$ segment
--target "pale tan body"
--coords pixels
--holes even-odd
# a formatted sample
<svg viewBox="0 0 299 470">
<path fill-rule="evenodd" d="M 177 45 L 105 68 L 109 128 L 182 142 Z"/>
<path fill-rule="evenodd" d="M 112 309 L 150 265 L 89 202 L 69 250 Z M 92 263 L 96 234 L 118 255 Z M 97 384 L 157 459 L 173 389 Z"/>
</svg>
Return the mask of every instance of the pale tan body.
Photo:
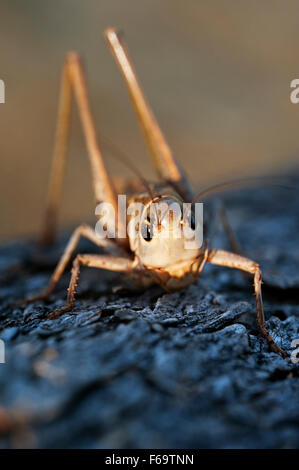
<svg viewBox="0 0 299 470">
<path fill-rule="evenodd" d="M 129 274 L 135 282 L 145 287 L 153 283 L 158 283 L 169 291 L 183 288 L 193 283 L 199 276 L 206 262 L 217 265 L 239 269 L 254 276 L 254 286 L 257 308 L 257 321 L 259 329 L 272 351 L 287 355 L 274 341 L 266 329 L 261 292 L 261 272 L 258 264 L 253 261 L 238 254 L 221 250 L 211 250 L 205 245 L 190 253 L 179 244 L 174 245 L 169 239 L 168 256 L 165 260 L 165 246 L 158 241 L 138 239 L 133 242 L 130 238 L 108 239 L 100 239 L 92 228 L 86 225 L 81 225 L 74 232 L 52 276 L 49 284 L 43 293 L 24 302 L 48 298 L 73 256 L 81 237 L 85 237 L 106 251 L 108 255 L 79 254 L 74 258 L 66 306 L 53 312 L 49 317 L 54 318 L 72 309 L 81 266 L 87 266 L 115 271 Z M 57 213 L 59 208 L 66 156 L 70 120 L 72 89 L 76 99 L 85 136 L 93 178 L 93 185 L 96 202 L 106 201 L 111 203 L 117 212 L 117 198 L 114 186 L 105 166 L 100 149 L 90 109 L 84 75 L 80 61 L 76 53 L 69 53 L 66 59 L 63 72 L 56 140 L 45 221 L 42 234 L 42 243 L 52 243 L 55 234 Z M 188 203 L 192 200 L 192 191 L 187 179 L 171 151 L 144 96 L 127 51 L 116 30 L 110 27 L 105 33 L 106 39 L 119 66 L 134 106 L 145 140 L 148 145 L 151 155 L 161 177 L 173 190 L 173 197 L 179 196 Z M 237 249 L 232 233 L 225 218 L 222 219 L 232 245 Z M 139 193 L 132 198 L 138 199 Z M 159 264 L 159 258 L 164 259 Z"/>
</svg>

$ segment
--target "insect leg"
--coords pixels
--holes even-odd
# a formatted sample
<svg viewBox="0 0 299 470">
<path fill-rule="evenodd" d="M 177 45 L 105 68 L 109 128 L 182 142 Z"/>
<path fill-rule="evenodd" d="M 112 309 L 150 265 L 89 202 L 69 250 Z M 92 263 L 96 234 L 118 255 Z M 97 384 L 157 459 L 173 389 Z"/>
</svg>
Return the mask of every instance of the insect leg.
<svg viewBox="0 0 299 470">
<path fill-rule="evenodd" d="M 108 269 L 112 271 L 127 273 L 131 272 L 133 265 L 133 261 L 128 258 L 111 256 L 97 255 L 85 254 L 83 255 L 78 255 L 74 260 L 72 269 L 71 274 L 71 278 L 69 286 L 68 291 L 67 301 L 65 306 L 52 312 L 48 317 L 52 319 L 57 318 L 64 313 L 70 311 L 74 305 L 76 289 L 78 282 L 80 271 L 80 266 L 87 266 L 95 268 L 104 269 Z"/>
<path fill-rule="evenodd" d="M 227 213 L 227 212 L 223 203 L 221 203 L 219 210 L 219 215 L 224 231 L 229 242 L 232 250 L 235 253 L 241 256 L 242 256 L 242 251 L 239 244 L 231 225 L 228 218 Z"/>
<path fill-rule="evenodd" d="M 182 169 L 176 160 L 161 130 L 149 105 L 145 97 L 128 52 L 124 44 L 115 28 L 109 27 L 105 32 L 105 38 L 118 64 L 127 87 L 142 131 L 154 163 L 162 179 L 173 186 L 180 195 L 187 201 L 191 201 L 193 197 L 191 187 Z"/>
<path fill-rule="evenodd" d="M 229 221 L 225 207 L 221 200 L 217 199 L 211 203 L 211 213 L 208 213 L 210 222 L 208 228 L 206 236 L 208 238 L 210 249 L 212 246 L 213 240 L 218 232 L 220 223 L 221 223 L 228 241 L 230 245 L 233 252 L 237 254 L 242 256 L 242 251 Z"/>
<path fill-rule="evenodd" d="M 79 56 L 74 52 L 70 52 L 67 56 L 63 68 L 55 144 L 46 208 L 45 218 L 41 235 L 41 242 L 44 244 L 49 244 L 53 242 L 55 235 L 58 211 L 61 197 L 63 180 L 64 177 L 70 124 L 72 97 L 72 91 L 74 92 L 84 133 L 89 158 L 92 172 L 93 187 L 96 203 L 104 201 L 112 204 L 117 215 L 117 199 L 115 189 L 106 169 L 100 148 L 94 122 L 92 117 L 85 78 L 81 62 Z M 119 239 L 119 243 L 126 243 L 125 239 Z"/>
<path fill-rule="evenodd" d="M 256 299 L 257 317 L 257 322 L 260 333 L 266 340 L 271 351 L 282 354 L 283 357 L 287 357 L 287 353 L 277 345 L 267 330 L 265 320 L 263 306 L 261 287 L 262 282 L 261 279 L 261 271 L 259 265 L 253 261 L 242 256 L 222 250 L 211 250 L 208 255 L 208 262 L 212 264 L 234 268 L 250 273 L 254 275 L 254 287 Z"/>
<path fill-rule="evenodd" d="M 78 227 L 73 233 L 52 275 L 48 285 L 45 290 L 38 295 L 16 303 L 21 304 L 26 304 L 40 300 L 44 300 L 51 294 L 71 259 L 79 243 L 81 237 L 85 237 L 91 241 L 96 245 L 107 250 L 111 254 L 122 256 L 126 256 L 125 252 L 113 242 L 107 239 L 100 239 L 93 228 L 85 224 Z"/>
</svg>

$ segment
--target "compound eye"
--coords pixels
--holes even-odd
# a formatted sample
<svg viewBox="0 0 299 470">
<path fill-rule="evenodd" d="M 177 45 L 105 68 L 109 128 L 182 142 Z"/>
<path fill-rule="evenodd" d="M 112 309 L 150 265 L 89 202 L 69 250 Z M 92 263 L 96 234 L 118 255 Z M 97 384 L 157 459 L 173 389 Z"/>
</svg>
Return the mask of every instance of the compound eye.
<svg viewBox="0 0 299 470">
<path fill-rule="evenodd" d="M 195 222 L 195 218 L 193 210 L 192 209 L 191 213 L 187 219 L 188 220 L 189 217 L 190 224 L 190 228 L 193 230 L 195 230 L 196 226 Z M 182 222 L 186 221 L 185 219 L 184 221 L 184 213 L 182 216 Z"/>
<path fill-rule="evenodd" d="M 191 214 L 190 221 L 190 226 L 192 230 L 195 230 L 195 219 L 193 211 Z"/>
<path fill-rule="evenodd" d="M 151 225 L 150 219 L 148 216 L 147 218 L 144 224 L 143 223 L 142 232 L 142 236 L 144 240 L 148 242 L 152 240 L 152 236 Z"/>
</svg>

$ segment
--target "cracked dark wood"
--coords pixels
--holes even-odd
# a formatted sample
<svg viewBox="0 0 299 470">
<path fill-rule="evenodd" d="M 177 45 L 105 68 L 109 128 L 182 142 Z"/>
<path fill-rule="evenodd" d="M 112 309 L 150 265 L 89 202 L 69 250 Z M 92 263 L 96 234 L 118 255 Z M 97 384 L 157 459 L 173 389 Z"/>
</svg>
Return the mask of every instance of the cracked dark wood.
<svg viewBox="0 0 299 470">
<path fill-rule="evenodd" d="M 65 276 L 47 303 L 40 302 L 24 307 L 10 307 L 11 302 L 38 291 L 45 285 L 66 240 L 63 236 L 58 245 L 46 252 L 38 252 L 33 242 L 19 241 L 3 245 L 0 249 L 0 336 L 6 343 L 6 365 L 0 364 L 0 447 L 158 447 L 163 448 L 206 447 L 210 448 L 227 447 L 299 447 L 299 366 L 267 351 L 267 346 L 257 332 L 252 284 L 236 272 L 224 268 L 206 267 L 198 283 L 183 291 L 167 295 L 157 286 L 144 292 L 135 291 L 124 285 L 121 277 L 109 272 L 82 269 L 77 302 L 73 311 L 52 322 L 46 318 L 50 312 L 64 303 L 69 274 Z M 295 192 L 269 188 L 263 190 L 235 192 L 225 198 L 231 219 L 245 253 L 262 264 L 265 282 L 264 291 L 267 326 L 280 345 L 291 353 L 290 341 L 299 337 L 299 248 L 298 243 L 299 221 L 298 203 Z M 80 251 L 91 251 L 91 245 L 82 243 Z M 216 245 L 225 247 L 221 234 Z"/>
</svg>

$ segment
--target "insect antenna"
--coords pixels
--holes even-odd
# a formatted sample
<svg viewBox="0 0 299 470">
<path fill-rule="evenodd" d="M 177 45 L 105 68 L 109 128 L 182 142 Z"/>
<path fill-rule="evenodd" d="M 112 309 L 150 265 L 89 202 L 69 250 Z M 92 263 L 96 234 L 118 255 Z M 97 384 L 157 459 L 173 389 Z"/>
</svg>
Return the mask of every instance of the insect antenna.
<svg viewBox="0 0 299 470">
<path fill-rule="evenodd" d="M 280 187 L 286 189 L 290 189 L 294 188 L 288 184 L 281 184 L 281 178 L 271 177 L 253 177 L 251 178 L 247 178 L 221 183 L 211 186 L 200 192 L 195 196 L 190 205 L 192 205 L 199 200 L 209 195 L 228 190 L 230 189 L 245 188 L 249 186 L 254 186 L 260 184 L 268 184 Z M 287 181 L 287 179 L 284 180 Z"/>
<path fill-rule="evenodd" d="M 111 151 L 112 156 L 118 159 L 119 160 L 126 166 L 136 175 L 140 182 L 148 193 L 152 200 L 156 197 L 155 196 L 152 189 L 147 181 L 142 175 L 140 172 L 130 160 L 126 153 L 116 145 L 108 138 L 105 136 L 101 136 L 101 140 L 106 147 Z"/>
<path fill-rule="evenodd" d="M 190 206 L 192 208 L 193 205 L 201 199 L 202 199 L 213 194 L 232 189 L 240 188 L 240 189 L 261 184 L 267 184 L 280 187 L 286 189 L 295 189 L 296 187 L 289 184 L 291 178 L 284 178 L 287 184 L 281 184 L 282 178 L 274 177 L 253 177 L 235 180 L 234 180 L 213 185 L 199 192 L 193 199 Z M 187 209 L 185 213 L 185 217 L 189 215 L 191 209 Z"/>
</svg>

